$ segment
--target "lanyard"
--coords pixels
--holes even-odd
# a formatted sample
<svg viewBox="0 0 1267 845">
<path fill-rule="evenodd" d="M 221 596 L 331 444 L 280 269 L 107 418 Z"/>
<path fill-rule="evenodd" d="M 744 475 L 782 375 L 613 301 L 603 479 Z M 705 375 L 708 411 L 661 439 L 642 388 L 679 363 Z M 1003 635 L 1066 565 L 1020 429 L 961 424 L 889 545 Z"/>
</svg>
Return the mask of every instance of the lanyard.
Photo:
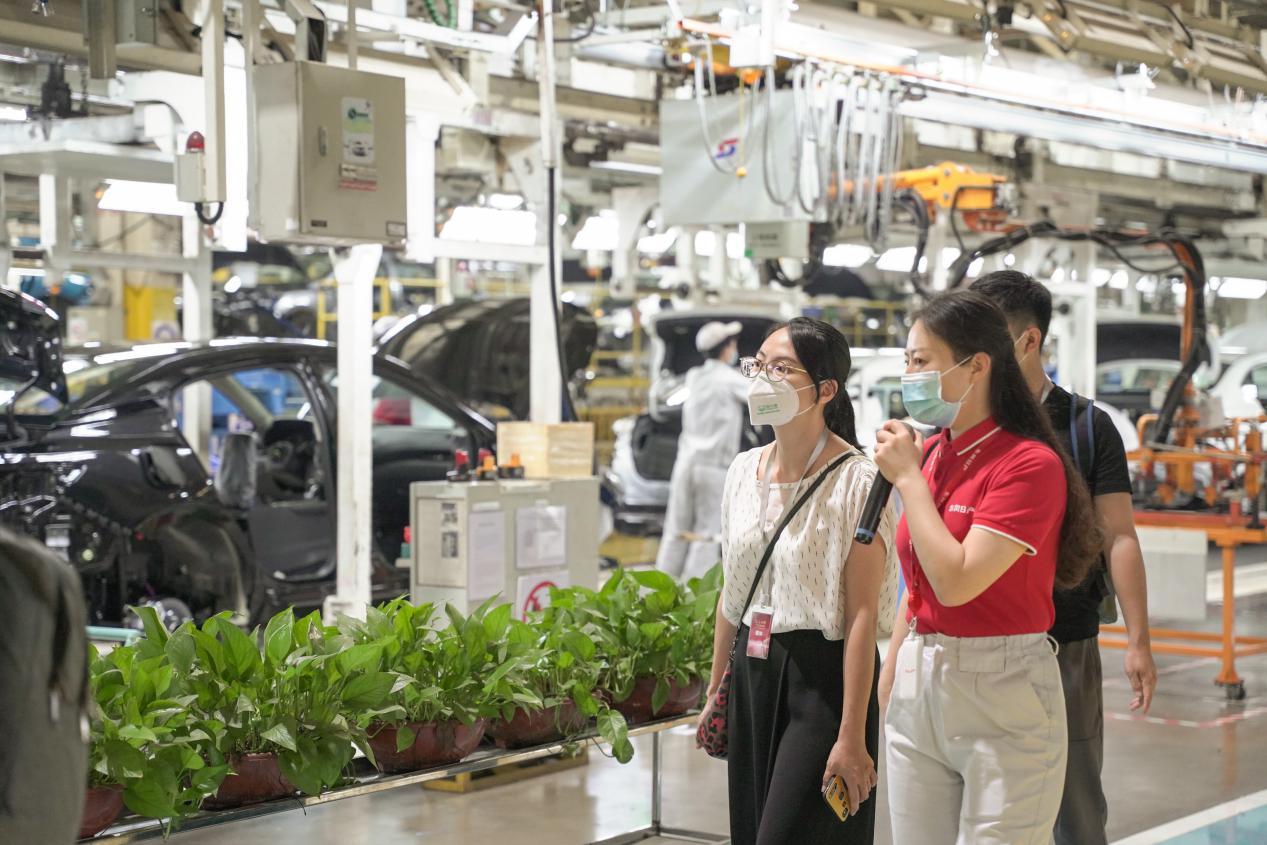
<svg viewBox="0 0 1267 845">
<path fill-rule="evenodd" d="M 758 516 L 758 524 L 763 536 L 768 536 L 769 532 L 766 527 L 769 498 L 772 485 L 771 481 L 774 472 L 777 447 L 777 441 L 769 455 L 761 481 L 760 510 Z M 817 441 L 787 503 L 794 503 L 800 487 L 810 469 L 822 454 L 828 442 L 828 431 L 825 427 Z M 773 565 L 769 570 L 769 577 L 765 579 L 767 586 L 762 592 L 766 600 L 764 604 L 769 605 L 773 587 L 767 585 L 773 577 Z"/>
<path fill-rule="evenodd" d="M 999 432 L 1002 427 L 997 426 L 970 446 L 971 453 L 958 468 L 951 484 L 950 478 L 942 485 L 940 495 L 935 498 L 935 506 L 940 516 L 944 517 L 944 509 L 949 499 L 983 450 L 983 442 Z M 912 564 L 911 569 L 911 582 L 908 586 L 909 595 L 908 606 L 911 613 L 910 628 L 915 630 L 915 618 L 922 605 L 921 565 L 915 552 L 914 541 L 908 519 L 908 549 Z M 935 475 L 940 463 L 940 457 L 948 441 L 943 437 L 931 458 L 932 465 L 929 469 L 927 478 Z"/>
</svg>

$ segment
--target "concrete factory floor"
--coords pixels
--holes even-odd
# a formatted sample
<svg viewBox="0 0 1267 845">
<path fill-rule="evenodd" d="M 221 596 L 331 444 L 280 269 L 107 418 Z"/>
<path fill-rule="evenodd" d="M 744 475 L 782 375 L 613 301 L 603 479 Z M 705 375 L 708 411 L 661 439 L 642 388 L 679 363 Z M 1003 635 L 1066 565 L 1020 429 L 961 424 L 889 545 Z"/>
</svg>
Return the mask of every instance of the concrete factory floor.
<svg viewBox="0 0 1267 845">
<path fill-rule="evenodd" d="M 1160 689 L 1148 718 L 1129 714 L 1129 688 L 1121 671 L 1122 652 L 1104 648 L 1107 748 L 1105 779 L 1110 808 L 1110 840 L 1121 845 L 1235 845 L 1267 842 L 1267 655 L 1237 660 L 1249 696 L 1244 701 L 1232 702 L 1212 682 L 1219 668 L 1216 659 L 1159 655 Z M 547 845 L 581 845 L 645 826 L 650 818 L 651 740 L 639 738 L 635 762 L 623 767 L 591 750 L 589 765 L 471 795 L 442 794 L 411 787 L 363 798 L 340 801 L 303 812 L 295 811 L 173 836 L 175 845 L 244 845 L 256 843 L 302 843 L 306 845 L 400 845 L 424 841 L 452 845 Z M 664 823 L 669 826 L 724 834 L 727 828 L 726 766 L 695 750 L 690 729 L 679 729 L 664 736 Z M 1247 549 L 1238 556 L 1237 627 L 1241 635 L 1267 635 L 1267 564 L 1267 549 Z M 1208 621 L 1195 627 L 1217 632 L 1220 606 L 1212 603 Z M 887 822 L 882 822 L 878 845 L 890 843 Z M 1218 554 L 1211 554 L 1210 568 L 1217 569 Z M 885 819 L 885 802 L 881 797 L 880 818 Z"/>
</svg>

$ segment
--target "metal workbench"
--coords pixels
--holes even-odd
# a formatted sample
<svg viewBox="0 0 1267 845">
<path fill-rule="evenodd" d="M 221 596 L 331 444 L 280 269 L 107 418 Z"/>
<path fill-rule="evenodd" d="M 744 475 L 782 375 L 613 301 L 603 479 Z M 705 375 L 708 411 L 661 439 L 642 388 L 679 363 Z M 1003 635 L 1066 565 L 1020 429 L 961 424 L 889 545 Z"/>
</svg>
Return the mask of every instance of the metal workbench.
<svg viewBox="0 0 1267 845">
<path fill-rule="evenodd" d="M 601 742 L 592 731 L 571 742 L 560 742 L 519 750 L 482 749 L 461 763 L 398 775 L 379 775 L 363 758 L 355 761 L 356 771 L 350 783 L 315 796 L 298 796 L 230 810 L 203 812 L 182 822 L 181 831 L 188 831 L 317 806 L 344 799 L 360 797 L 397 788 L 420 785 L 427 782 L 540 759 L 561 753 L 578 742 Z M 651 823 L 647 826 L 591 845 L 627 845 L 653 838 L 702 843 L 727 843 L 728 836 L 671 828 L 662 824 L 662 733 L 673 728 L 695 725 L 697 718 L 695 713 L 629 727 L 630 738 L 649 734 L 652 739 Z M 93 839 L 81 841 L 116 845 L 163 837 L 163 826 L 159 820 L 126 819 Z"/>
</svg>

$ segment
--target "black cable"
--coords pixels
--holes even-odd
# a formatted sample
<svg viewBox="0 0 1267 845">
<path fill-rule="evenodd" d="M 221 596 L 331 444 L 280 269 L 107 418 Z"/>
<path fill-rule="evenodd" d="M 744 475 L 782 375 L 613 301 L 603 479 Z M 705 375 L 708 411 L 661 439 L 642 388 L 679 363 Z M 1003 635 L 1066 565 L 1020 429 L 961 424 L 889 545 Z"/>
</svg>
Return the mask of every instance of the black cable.
<svg viewBox="0 0 1267 845">
<path fill-rule="evenodd" d="M 920 266 L 925 254 L 931 228 L 931 221 L 926 203 L 916 191 L 909 189 L 896 194 L 894 202 L 909 213 L 916 228 L 916 248 L 908 278 L 915 292 L 926 300 L 931 299 L 931 293 L 923 286 Z"/>
<path fill-rule="evenodd" d="M 199 220 L 204 224 L 209 226 L 214 225 L 220 220 L 224 210 L 225 205 L 222 201 L 218 203 L 218 207 L 214 215 L 209 217 L 205 214 L 204 210 L 205 204 L 201 202 L 194 203 L 195 212 Z"/>
<path fill-rule="evenodd" d="M 585 7 L 587 14 L 587 28 L 582 34 L 565 38 L 561 38 L 555 37 L 554 44 L 574 44 L 585 40 L 591 36 L 594 32 L 597 24 L 596 17 L 596 13 L 592 2 L 586 2 Z M 535 40 L 535 34 L 528 35 L 528 40 Z"/>
<path fill-rule="evenodd" d="M 1183 32 L 1187 41 L 1187 46 L 1192 50 L 1195 46 L 1195 41 L 1191 32 L 1173 8 L 1163 0 L 1146 0 L 1146 1 L 1162 7 L 1167 11 Z"/>
<path fill-rule="evenodd" d="M 1178 374 L 1168 390 L 1152 434 L 1152 442 L 1164 443 L 1169 438 L 1175 418 L 1193 376 L 1200 365 L 1211 358 L 1206 334 L 1208 322 L 1205 305 L 1206 277 L 1203 260 L 1192 239 L 1169 228 L 1161 230 L 1158 234 L 1132 235 L 1101 229 L 1082 231 L 1062 229 L 1049 221 L 1041 221 L 1026 227 L 1022 227 L 985 243 L 970 253 L 961 253 L 949 270 L 948 289 L 954 289 L 962 283 L 972 262 L 979 258 L 1009 250 L 1033 237 L 1049 237 L 1069 241 L 1090 241 L 1106 248 L 1120 257 L 1120 247 L 1165 245 L 1183 269 L 1188 291 L 1188 302 L 1193 314 L 1191 346 Z"/>
<path fill-rule="evenodd" d="M 549 281 L 556 339 L 556 349 L 561 380 L 561 390 L 564 407 L 564 421 L 577 421 L 578 417 L 571 396 L 569 387 L 570 375 L 567 368 L 560 312 L 561 307 L 556 267 L 558 218 L 556 189 L 557 166 L 550 166 L 546 168 L 547 184 L 548 233 L 547 254 L 547 270 Z"/>
<path fill-rule="evenodd" d="M 1068 10 L 1066 5 L 1065 0 L 1055 0 L 1059 8 L 1062 19 L 1068 20 Z"/>
</svg>

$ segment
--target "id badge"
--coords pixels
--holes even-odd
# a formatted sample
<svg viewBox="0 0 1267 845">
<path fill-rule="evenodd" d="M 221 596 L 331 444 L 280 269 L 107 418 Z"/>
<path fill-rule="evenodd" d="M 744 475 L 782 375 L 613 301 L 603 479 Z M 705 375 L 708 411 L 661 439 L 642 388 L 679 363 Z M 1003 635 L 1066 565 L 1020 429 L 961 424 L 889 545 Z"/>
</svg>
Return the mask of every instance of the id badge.
<svg viewBox="0 0 1267 845">
<path fill-rule="evenodd" d="M 897 662 L 895 676 L 894 693 L 898 700 L 909 701 L 916 699 L 919 694 L 922 647 L 922 641 L 917 637 L 911 636 L 900 648 Z"/>
<path fill-rule="evenodd" d="M 750 629 L 746 652 L 748 657 L 759 659 L 768 659 L 773 616 L 773 607 L 754 605 L 752 609 Z"/>
</svg>

